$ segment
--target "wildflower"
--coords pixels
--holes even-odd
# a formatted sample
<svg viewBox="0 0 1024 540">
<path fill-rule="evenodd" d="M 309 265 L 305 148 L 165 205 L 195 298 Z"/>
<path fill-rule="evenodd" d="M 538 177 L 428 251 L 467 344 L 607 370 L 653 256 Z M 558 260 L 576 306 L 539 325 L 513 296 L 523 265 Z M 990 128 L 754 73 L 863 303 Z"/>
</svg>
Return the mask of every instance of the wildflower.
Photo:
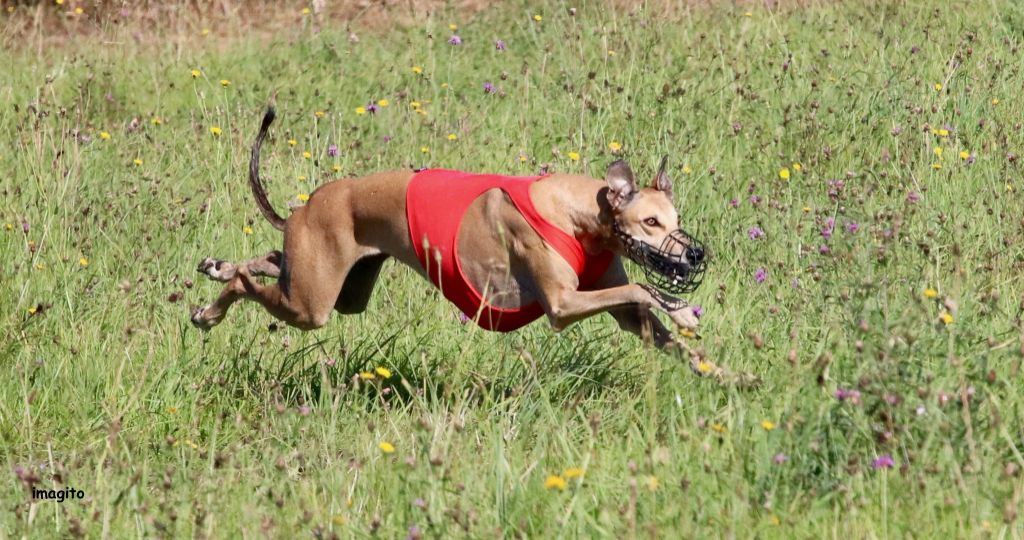
<svg viewBox="0 0 1024 540">
<path fill-rule="evenodd" d="M 892 136 L 897 136 L 901 134 L 902 132 L 902 127 L 898 126 L 894 126 L 891 130 L 890 132 Z"/>
<path fill-rule="evenodd" d="M 133 164 L 136 166 L 140 166 L 143 165 L 143 160 L 137 158 L 133 160 Z"/>
<path fill-rule="evenodd" d="M 459 320 L 461 324 L 465 324 L 473 320 L 472 319 L 472 318 L 465 314 L 464 312 L 460 311 L 458 317 Z"/>
<path fill-rule="evenodd" d="M 302 155 L 304 159 L 311 159 L 312 155 L 310 151 L 306 150 L 308 151 L 303 151 Z"/>
<path fill-rule="evenodd" d="M 758 284 L 762 283 L 766 280 L 767 276 L 767 270 L 762 267 L 757 269 L 754 275 L 754 279 Z"/>
<path fill-rule="evenodd" d="M 780 465 L 788 461 L 789 457 L 785 454 L 780 452 L 773 457 L 773 461 L 776 465 Z"/>
<path fill-rule="evenodd" d="M 890 469 L 895 465 L 895 461 L 891 455 L 886 454 L 875 458 L 872 462 L 872 468 L 876 470 L 881 469 Z"/>
<path fill-rule="evenodd" d="M 734 198 L 729 201 L 729 206 L 732 208 L 738 208 L 739 204 L 738 199 Z"/>
<path fill-rule="evenodd" d="M 420 149 L 421 153 L 426 154 L 428 154 L 430 151 L 429 147 L 425 146 L 422 146 Z"/>
<path fill-rule="evenodd" d="M 702 374 L 706 374 L 710 373 L 713 369 L 712 364 L 706 361 L 701 360 L 697 363 L 696 367 L 697 371 Z"/>
<path fill-rule="evenodd" d="M 372 113 L 370 114 L 375 114 L 379 111 L 379 107 L 376 103 L 371 103 L 366 106 L 365 111 Z"/>
<path fill-rule="evenodd" d="M 790 177 L 790 170 L 787 168 L 783 168 L 778 173 L 779 177 L 783 180 L 788 180 Z"/>
<path fill-rule="evenodd" d="M 377 105 L 382 108 L 389 106 L 390 103 L 388 99 L 384 98 L 377 101 Z"/>
<path fill-rule="evenodd" d="M 151 124 L 156 125 L 158 126 L 162 124 L 162 119 L 159 117 L 153 117 L 151 120 Z"/>
<path fill-rule="evenodd" d="M 372 372 L 367 371 L 363 371 L 358 374 L 358 377 L 363 380 L 372 380 L 376 378 L 376 375 Z"/>
<path fill-rule="evenodd" d="M 704 314 L 704 310 L 702 306 L 700 305 L 692 305 L 691 308 L 692 313 L 695 317 L 699 319 Z"/>
<path fill-rule="evenodd" d="M 997 98 L 993 98 L 991 101 L 991 104 L 994 105 L 998 105 L 1000 102 L 1001 101 Z"/>
<path fill-rule="evenodd" d="M 749 11 L 748 11 L 744 13 L 745 18 L 746 17 L 752 17 L 753 15 L 753 13 Z"/>
<path fill-rule="evenodd" d="M 650 474 L 646 479 L 646 486 L 648 490 L 652 492 L 657 490 L 659 486 L 659 482 L 656 476 Z"/>
<path fill-rule="evenodd" d="M 947 128 L 940 128 L 936 130 L 936 134 L 940 137 L 944 138 L 948 137 L 950 132 Z"/>
<path fill-rule="evenodd" d="M 411 108 L 416 109 L 422 108 L 422 104 L 418 101 L 411 101 L 409 104 Z"/>
<path fill-rule="evenodd" d="M 296 180 L 300 182 L 306 181 L 307 179 L 305 175 L 300 175 L 296 177 Z"/>
<path fill-rule="evenodd" d="M 202 75 L 202 72 L 198 69 L 192 69 L 191 71 L 191 75 L 193 79 L 198 78 Z"/>
<path fill-rule="evenodd" d="M 498 51 L 505 51 L 507 47 L 505 40 L 497 39 L 495 42 L 495 49 Z"/>
<path fill-rule="evenodd" d="M 962 150 L 959 154 L 959 155 L 962 160 L 966 160 L 970 157 L 970 153 L 966 150 Z"/>
<path fill-rule="evenodd" d="M 221 86 L 225 88 L 231 85 L 232 84 L 230 80 L 226 79 L 222 79 L 218 82 L 220 82 Z"/>
<path fill-rule="evenodd" d="M 911 191 L 913 192 L 908 192 L 907 198 L 907 202 L 912 203 L 916 203 L 920 201 L 922 197 L 920 193 Z"/>
<path fill-rule="evenodd" d="M 714 423 L 710 426 L 713 431 L 717 433 L 722 434 L 726 433 L 728 431 L 727 427 L 720 423 L 715 422 L 717 423 Z"/>
<path fill-rule="evenodd" d="M 216 137 L 221 135 L 222 131 L 220 127 L 218 127 L 214 126 L 210 128 L 210 133 L 214 136 Z"/>
<path fill-rule="evenodd" d="M 295 146 L 297 145 L 297 141 L 294 139 L 289 139 L 288 138 L 287 143 L 289 146 Z"/>
<path fill-rule="evenodd" d="M 764 237 L 765 233 L 761 228 L 755 225 L 748 230 L 748 236 L 750 240 L 756 240 L 760 238 Z"/>
<path fill-rule="evenodd" d="M 342 168 L 339 164 L 335 164 L 334 166 L 333 164 L 332 170 L 335 172 L 339 172 L 343 169 Z"/>
<path fill-rule="evenodd" d="M 846 224 L 846 228 L 847 232 L 851 234 L 855 234 L 859 230 L 860 226 L 858 223 L 854 222 L 850 222 Z"/>
<path fill-rule="evenodd" d="M 940 159 L 942 158 L 943 148 L 939 146 L 937 146 L 933 148 L 933 153 Z"/>
<path fill-rule="evenodd" d="M 852 389 L 844 389 L 840 387 L 836 389 L 835 395 L 836 399 L 841 402 L 849 401 L 851 403 L 855 405 L 859 405 L 861 400 L 861 394 L 858 390 Z"/>
<path fill-rule="evenodd" d="M 544 482 L 544 487 L 547 489 L 556 489 L 560 491 L 564 491 L 567 487 L 567 482 L 562 476 L 558 475 L 549 475 Z"/>
<path fill-rule="evenodd" d="M 395 452 L 395 447 L 391 443 L 386 441 L 382 441 L 378 446 L 378 447 L 383 453 L 388 454 Z"/>
<path fill-rule="evenodd" d="M 580 154 L 576 152 L 568 152 L 568 156 L 571 161 L 579 161 L 580 157 Z"/>
<path fill-rule="evenodd" d="M 490 82 L 484 82 L 482 86 L 485 93 L 491 94 L 496 93 L 496 89 L 492 83 Z"/>
<path fill-rule="evenodd" d="M 688 174 L 687 175 L 692 173 L 692 171 L 691 167 L 687 164 L 683 167 L 682 171 L 684 174 Z"/>
<path fill-rule="evenodd" d="M 454 32 L 455 31 L 458 29 L 458 25 L 454 23 L 450 23 L 448 26 L 450 30 Z"/>
<path fill-rule="evenodd" d="M 937 92 L 941 91 L 943 87 L 944 86 L 940 83 L 935 83 L 934 86 L 934 90 Z"/>
<path fill-rule="evenodd" d="M 932 299 L 937 297 L 938 293 L 934 288 L 926 288 L 923 293 L 923 295 L 927 298 Z"/>
<path fill-rule="evenodd" d="M 759 196 L 755 195 L 750 195 L 752 196 L 748 199 L 751 203 L 752 204 L 756 206 L 756 205 L 760 204 L 761 200 L 762 200 Z"/>
<path fill-rule="evenodd" d="M 941 163 L 935 163 L 930 167 L 935 170 L 941 170 L 942 166 Z"/>
<path fill-rule="evenodd" d="M 792 165 L 792 169 L 797 172 L 800 172 L 802 169 L 802 164 L 798 162 L 794 162 Z"/>
<path fill-rule="evenodd" d="M 311 9 L 308 7 L 304 7 L 303 9 L 302 7 L 301 13 L 304 15 L 308 15 L 311 13 Z"/>
<path fill-rule="evenodd" d="M 309 200 L 309 195 L 305 193 L 300 193 L 296 195 L 296 199 L 300 201 L 305 202 Z"/>
<path fill-rule="evenodd" d="M 332 523 L 338 526 L 342 526 L 346 523 L 346 519 L 343 515 L 337 514 L 336 514 L 332 516 Z"/>
<path fill-rule="evenodd" d="M 14 230 L 13 229 L 13 225 L 10 223 L 5 223 L 5 230 L 10 231 Z"/>
<path fill-rule="evenodd" d="M 942 323 L 946 325 L 953 324 L 954 320 L 953 316 L 949 313 L 947 312 L 943 312 L 940 316 L 939 318 Z"/>
<path fill-rule="evenodd" d="M 311 412 L 311 407 L 307 405 L 301 405 L 297 408 L 300 415 L 304 416 L 308 416 Z"/>
<path fill-rule="evenodd" d="M 765 419 L 760 424 L 763 429 L 767 431 L 771 431 L 775 429 L 777 427 L 775 423 L 769 420 Z"/>
<path fill-rule="evenodd" d="M 830 249 L 828 245 L 824 244 L 820 244 L 819 249 L 818 248 L 819 254 L 825 255 L 829 253 L 830 253 Z"/>
<path fill-rule="evenodd" d="M 622 144 L 616 141 L 612 141 L 608 143 L 608 148 L 614 153 L 620 151 L 622 148 Z"/>
<path fill-rule="evenodd" d="M 533 20 L 538 23 L 542 22 L 543 18 L 540 14 L 536 14 L 534 15 L 533 16 Z"/>
<path fill-rule="evenodd" d="M 89 264 L 89 259 L 85 257 L 81 257 L 79 260 L 79 265 L 82 267 L 87 267 Z"/>
<path fill-rule="evenodd" d="M 100 139 L 103 140 L 110 140 L 111 138 L 111 134 L 105 131 L 101 131 L 99 134 Z"/>
<path fill-rule="evenodd" d="M 392 372 L 388 369 L 384 367 L 378 367 L 375 369 L 375 373 L 385 379 L 391 378 Z"/>
<path fill-rule="evenodd" d="M 412 66 L 410 69 L 414 74 L 421 75 L 423 74 L 423 68 L 420 66 Z"/>
<path fill-rule="evenodd" d="M 253 230 L 252 228 L 248 226 L 244 226 L 243 229 L 243 233 L 247 235 L 249 235 L 253 234 Z"/>
<path fill-rule="evenodd" d="M 812 208 L 808 206 L 804 206 L 802 209 L 803 213 L 808 214 L 812 211 Z"/>
<path fill-rule="evenodd" d="M 572 467 L 564 470 L 563 472 L 563 476 L 568 479 L 578 478 L 583 476 L 585 471 L 581 468 L 577 467 Z"/>
<path fill-rule="evenodd" d="M 358 115 L 363 115 L 366 113 L 366 109 L 364 107 L 360 106 L 360 107 L 355 108 L 354 112 Z"/>
<path fill-rule="evenodd" d="M 462 45 L 462 41 L 461 37 L 456 34 L 454 34 L 448 39 L 447 43 L 454 46 Z"/>
<path fill-rule="evenodd" d="M 449 141 L 453 141 L 457 140 L 458 136 L 454 133 L 449 133 L 451 134 L 448 134 L 447 138 Z"/>
</svg>

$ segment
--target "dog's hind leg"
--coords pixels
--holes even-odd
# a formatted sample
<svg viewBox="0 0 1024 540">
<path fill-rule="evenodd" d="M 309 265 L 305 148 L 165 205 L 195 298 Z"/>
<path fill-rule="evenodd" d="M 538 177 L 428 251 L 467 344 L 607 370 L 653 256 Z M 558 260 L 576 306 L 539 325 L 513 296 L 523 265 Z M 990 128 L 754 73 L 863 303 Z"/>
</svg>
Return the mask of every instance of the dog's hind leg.
<svg viewBox="0 0 1024 540">
<path fill-rule="evenodd" d="M 216 281 L 227 282 L 234 278 L 238 268 L 243 266 L 248 268 L 250 275 L 276 278 L 280 277 L 283 255 L 281 251 L 275 250 L 265 255 L 237 264 L 208 257 L 199 263 L 197 271 Z"/>
</svg>

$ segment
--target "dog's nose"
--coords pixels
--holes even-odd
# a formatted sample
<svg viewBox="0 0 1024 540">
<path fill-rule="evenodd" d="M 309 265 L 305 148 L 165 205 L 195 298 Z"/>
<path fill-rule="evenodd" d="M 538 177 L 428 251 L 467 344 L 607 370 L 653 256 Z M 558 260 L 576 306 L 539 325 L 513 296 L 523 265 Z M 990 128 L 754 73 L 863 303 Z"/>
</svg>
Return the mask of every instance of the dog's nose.
<svg viewBox="0 0 1024 540">
<path fill-rule="evenodd" d="M 686 253 L 686 258 L 688 262 L 692 265 L 696 265 L 700 263 L 704 260 L 705 254 L 703 248 L 691 246 L 687 248 Z"/>
</svg>

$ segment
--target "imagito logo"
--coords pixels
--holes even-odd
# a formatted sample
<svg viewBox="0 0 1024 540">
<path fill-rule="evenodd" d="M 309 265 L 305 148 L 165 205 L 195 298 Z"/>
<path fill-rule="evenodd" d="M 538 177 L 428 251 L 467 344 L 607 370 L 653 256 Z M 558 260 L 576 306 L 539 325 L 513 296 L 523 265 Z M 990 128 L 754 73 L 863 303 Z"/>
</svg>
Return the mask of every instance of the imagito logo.
<svg viewBox="0 0 1024 540">
<path fill-rule="evenodd" d="M 43 490 L 32 487 L 32 498 L 35 500 L 55 500 L 61 503 L 66 500 L 75 499 L 83 499 L 85 495 L 84 491 L 70 487 L 66 487 L 61 490 Z"/>
</svg>

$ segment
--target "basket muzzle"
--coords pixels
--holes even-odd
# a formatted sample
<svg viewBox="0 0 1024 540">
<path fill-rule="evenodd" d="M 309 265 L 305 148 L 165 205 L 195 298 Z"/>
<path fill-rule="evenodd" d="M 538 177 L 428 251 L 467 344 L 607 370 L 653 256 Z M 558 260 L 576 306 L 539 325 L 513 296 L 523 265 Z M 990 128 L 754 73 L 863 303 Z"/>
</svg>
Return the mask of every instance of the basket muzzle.
<svg viewBox="0 0 1024 540">
<path fill-rule="evenodd" d="M 704 244 L 682 229 L 678 229 L 668 234 L 658 248 L 628 234 L 615 222 L 613 226 L 613 231 L 622 244 L 628 258 L 642 267 L 645 273 L 645 278 L 650 284 L 667 293 L 678 294 L 693 292 L 701 284 L 707 265 L 706 251 Z"/>
</svg>

